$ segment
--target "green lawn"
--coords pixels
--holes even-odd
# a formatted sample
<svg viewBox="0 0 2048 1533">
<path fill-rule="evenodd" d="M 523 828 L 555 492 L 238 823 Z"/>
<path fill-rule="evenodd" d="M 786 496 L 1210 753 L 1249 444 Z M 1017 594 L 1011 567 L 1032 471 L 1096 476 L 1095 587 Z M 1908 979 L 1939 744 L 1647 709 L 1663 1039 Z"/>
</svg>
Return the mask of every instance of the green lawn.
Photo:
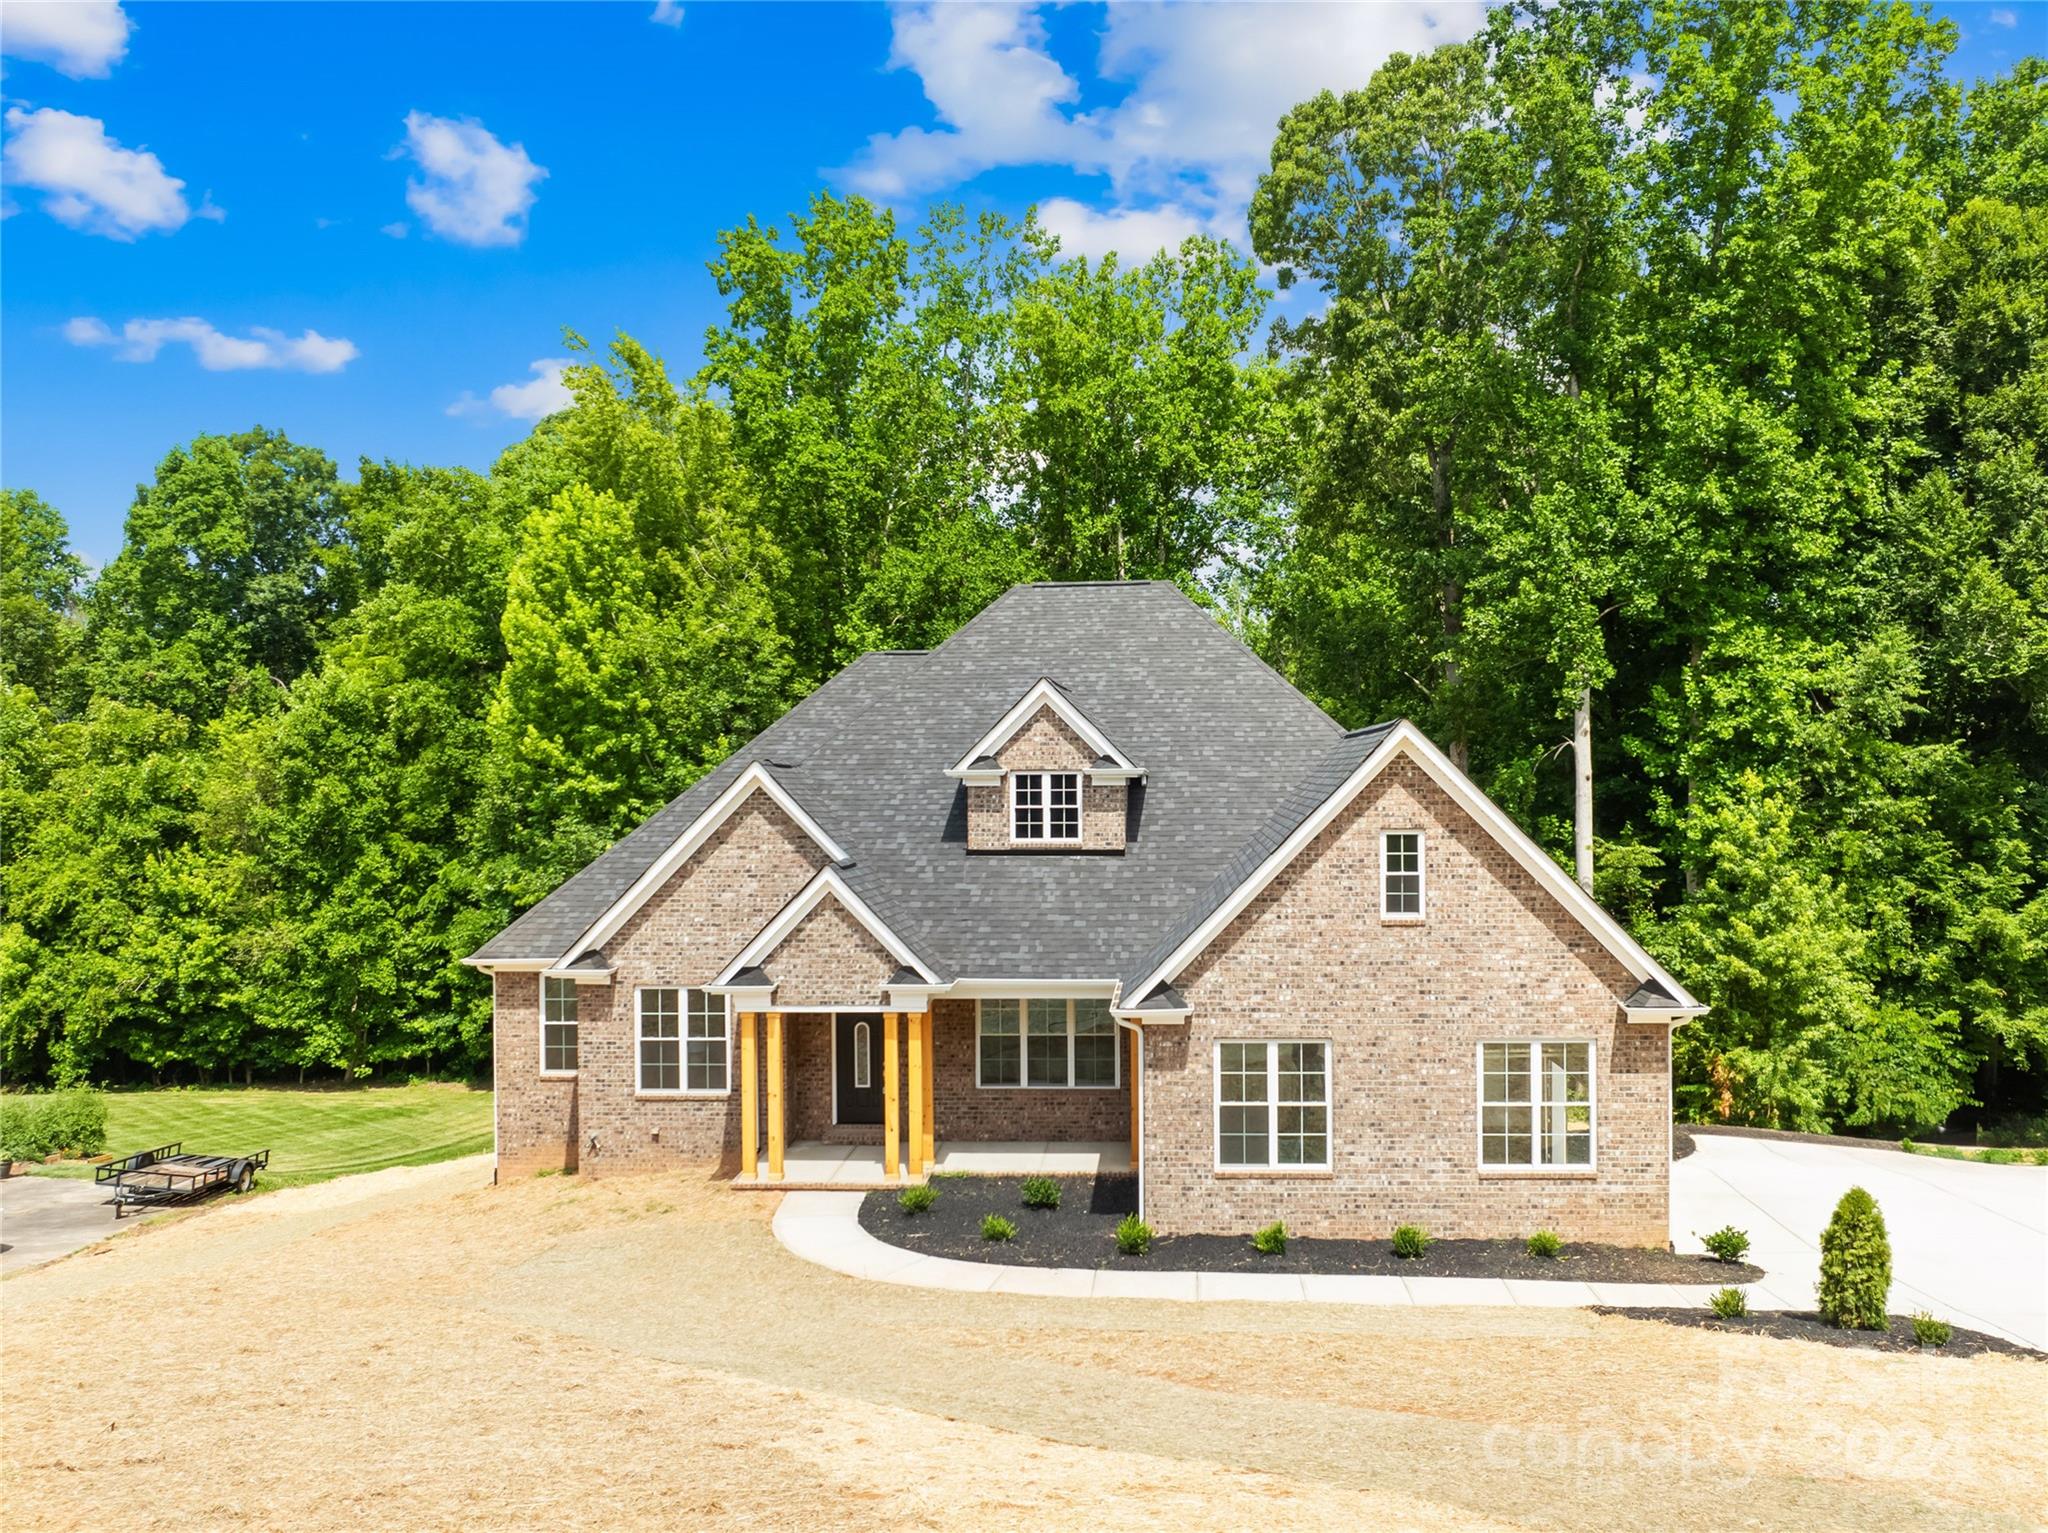
<svg viewBox="0 0 2048 1533">
<path fill-rule="evenodd" d="M 252 1088 L 190 1089 L 109 1092 L 107 1150 L 116 1156 L 181 1140 L 187 1152 L 237 1154 L 269 1148 L 271 1155 L 263 1187 L 295 1186 L 393 1166 L 418 1165 L 491 1150 L 493 1131 L 493 1094 L 457 1085 L 425 1084 L 408 1086 L 293 1090 Z M 89 1168 L 69 1165 L 49 1171 L 90 1175 Z"/>
</svg>

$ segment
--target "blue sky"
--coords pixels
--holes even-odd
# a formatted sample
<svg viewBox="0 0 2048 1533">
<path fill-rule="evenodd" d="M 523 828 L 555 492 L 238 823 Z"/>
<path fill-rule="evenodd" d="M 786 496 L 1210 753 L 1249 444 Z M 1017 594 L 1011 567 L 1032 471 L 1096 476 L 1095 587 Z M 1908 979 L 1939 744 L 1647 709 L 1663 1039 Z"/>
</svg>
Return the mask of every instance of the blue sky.
<svg viewBox="0 0 2048 1533">
<path fill-rule="evenodd" d="M 266 424 L 326 450 L 350 472 L 360 455 L 483 467 L 558 397 L 550 376 L 566 325 L 597 341 L 627 330 L 688 373 L 720 308 L 706 263 L 720 228 L 797 209 L 820 187 L 863 192 L 911 214 L 941 196 L 1016 213 L 1035 202 L 1070 249 L 1145 251 L 1199 229 L 1242 239 L 1243 208 L 1280 111 L 1315 89 L 1360 83 L 1384 56 L 1468 35 L 1479 5 L 876 7 L 852 5 L 141 3 L 11 0 L 3 16 L 5 221 L 0 223 L 0 481 L 37 490 L 69 517 L 78 549 L 97 563 L 116 552 L 129 499 L 167 449 L 197 433 Z M 1959 75 L 1995 73 L 2043 42 L 2048 9 L 2017 0 L 1937 6 L 1960 26 Z"/>
</svg>

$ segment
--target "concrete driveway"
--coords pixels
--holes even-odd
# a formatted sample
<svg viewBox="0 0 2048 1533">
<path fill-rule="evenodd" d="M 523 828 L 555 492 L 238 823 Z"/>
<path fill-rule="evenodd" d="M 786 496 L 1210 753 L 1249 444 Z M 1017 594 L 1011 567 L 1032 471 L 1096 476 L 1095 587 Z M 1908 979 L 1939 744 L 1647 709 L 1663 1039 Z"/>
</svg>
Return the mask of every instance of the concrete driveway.
<svg viewBox="0 0 2048 1533">
<path fill-rule="evenodd" d="M 1732 1224 L 1751 1236 L 1750 1259 L 1770 1275 L 1750 1290 L 1755 1307 L 1813 1308 L 1819 1268 L 1818 1239 L 1840 1197 L 1853 1184 L 1866 1188 L 1882 1209 L 1893 1250 L 1892 1312 L 1926 1310 L 1960 1325 L 2048 1349 L 2048 1168 L 1989 1165 L 1874 1149 L 1699 1133 L 1696 1152 L 1673 1166 L 1672 1233 L 1678 1251 L 1701 1252 L 1699 1235 Z"/>
<path fill-rule="evenodd" d="M 113 1209 L 104 1202 L 108 1193 L 90 1180 L 27 1175 L 0 1179 L 0 1274 L 56 1259 L 112 1234 L 116 1228 Z M 138 1221 L 124 1218 L 123 1227 Z"/>
</svg>

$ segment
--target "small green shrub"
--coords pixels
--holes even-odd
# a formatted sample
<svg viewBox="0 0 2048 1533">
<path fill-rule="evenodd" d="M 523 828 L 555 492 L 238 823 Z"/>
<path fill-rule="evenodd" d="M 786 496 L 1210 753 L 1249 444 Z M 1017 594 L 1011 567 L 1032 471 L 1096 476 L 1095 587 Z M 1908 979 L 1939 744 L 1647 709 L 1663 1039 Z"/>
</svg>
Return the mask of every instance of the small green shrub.
<svg viewBox="0 0 2048 1533">
<path fill-rule="evenodd" d="M 998 1214 L 990 1213 L 983 1217 L 980 1227 L 981 1236 L 985 1241 L 1004 1242 L 1011 1240 L 1017 1234 L 1017 1226 L 1010 1220 Z"/>
<path fill-rule="evenodd" d="M 898 1201 L 899 1208 L 907 1215 L 918 1215 L 933 1207 L 938 1199 L 937 1190 L 927 1185 L 918 1185 L 904 1188 L 899 1194 Z"/>
<path fill-rule="evenodd" d="M 1888 1325 L 1888 1297 L 1891 1280 L 1891 1251 L 1883 1217 L 1874 1199 L 1861 1187 L 1853 1187 L 1841 1198 L 1821 1239 L 1821 1271 L 1818 1289 L 1819 1308 L 1823 1318 L 1842 1329 L 1881 1330 Z"/>
<path fill-rule="evenodd" d="M 1709 1234 L 1699 1237 L 1709 1252 L 1720 1261 L 1732 1263 L 1741 1261 L 1749 1248 L 1750 1240 L 1746 1233 L 1729 1225 Z"/>
<path fill-rule="evenodd" d="M 1116 1226 L 1115 1239 L 1118 1251 L 1128 1256 L 1142 1256 L 1148 1253 L 1154 1234 L 1151 1226 L 1133 1213 L 1124 1216 Z"/>
<path fill-rule="evenodd" d="M 1053 1177 L 1040 1175 L 1026 1178 L 1022 1184 L 1022 1201 L 1026 1207 L 1050 1210 L 1056 1209 L 1060 1206 L 1062 1191 L 1060 1182 Z"/>
<path fill-rule="evenodd" d="M 1916 1343 L 1924 1347 L 1941 1347 L 1953 1338 L 1953 1327 L 1925 1311 L 1915 1313 L 1911 1322 Z"/>
<path fill-rule="evenodd" d="M 1425 1230 L 1419 1226 L 1405 1224 L 1395 1229 L 1390 1240 L 1395 1256 L 1407 1259 L 1419 1258 L 1424 1255 L 1432 1239 Z"/>
<path fill-rule="evenodd" d="M 104 1094 L 90 1088 L 76 1087 L 51 1092 L 0 1096 L 0 1160 L 41 1160 L 61 1151 L 77 1156 L 93 1156 L 105 1150 L 107 1109 Z"/>
<path fill-rule="evenodd" d="M 1710 1297 L 1709 1303 L 1714 1315 L 1726 1319 L 1740 1318 L 1748 1314 L 1746 1297 L 1742 1290 L 1732 1287 L 1722 1289 Z"/>
<path fill-rule="evenodd" d="M 1283 1221 L 1277 1221 L 1256 1231 L 1252 1237 L 1252 1244 L 1255 1250 L 1264 1255 L 1280 1255 L 1285 1253 L 1289 1237 Z"/>
<path fill-rule="evenodd" d="M 1562 1245 L 1561 1237 L 1553 1231 L 1539 1230 L 1530 1236 L 1527 1243 L 1528 1254 L 1532 1257 L 1548 1260 L 1556 1260 L 1561 1253 Z"/>
</svg>

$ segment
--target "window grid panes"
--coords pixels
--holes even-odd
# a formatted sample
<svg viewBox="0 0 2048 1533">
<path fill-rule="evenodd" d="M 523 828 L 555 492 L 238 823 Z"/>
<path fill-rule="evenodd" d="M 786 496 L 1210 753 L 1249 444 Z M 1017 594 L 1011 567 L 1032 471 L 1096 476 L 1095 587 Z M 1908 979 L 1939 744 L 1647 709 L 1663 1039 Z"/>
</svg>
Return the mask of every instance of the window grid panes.
<svg viewBox="0 0 2048 1533">
<path fill-rule="evenodd" d="M 1063 1000 L 1033 999 L 1027 1002 L 1026 1084 L 1033 1086 L 1064 1087 L 1069 1083 L 1068 1066 L 1068 1003 Z"/>
<path fill-rule="evenodd" d="M 1329 1059 L 1328 1044 L 1320 1041 L 1291 1040 L 1270 1042 L 1221 1042 L 1216 1050 L 1217 1165 L 1227 1168 L 1327 1169 L 1331 1163 Z"/>
<path fill-rule="evenodd" d="M 1390 916 L 1420 916 L 1423 912 L 1423 839 L 1420 831 L 1386 832 L 1382 839 L 1383 874 L 1382 879 L 1382 914 Z"/>
<path fill-rule="evenodd" d="M 985 1000 L 980 1003 L 980 1067 L 979 1082 L 983 1087 L 1021 1085 L 1022 1052 L 1021 1047 L 1021 1004 L 1014 1000 Z"/>
<path fill-rule="evenodd" d="M 643 1091 L 677 1091 L 682 1087 L 682 1017 L 680 992 L 673 988 L 652 988 L 639 991 L 638 1020 L 639 1089 Z"/>
<path fill-rule="evenodd" d="M 1081 782 L 1079 773 L 1020 772 L 1011 775 L 1012 840 L 1019 842 L 1078 842 L 1081 837 Z"/>
<path fill-rule="evenodd" d="M 1592 1045 L 1584 1041 L 1490 1042 L 1480 1046 L 1481 1164 L 1514 1167 L 1590 1167 L 1593 1160 Z"/>
<path fill-rule="evenodd" d="M 1027 1000 L 991 999 L 979 1002 L 977 1081 L 983 1088 L 1114 1089 L 1120 1085 L 1119 1031 L 1105 999 L 1032 998 Z"/>
<path fill-rule="evenodd" d="M 729 1048 L 725 999 L 699 989 L 687 990 L 686 1089 L 723 1093 L 729 1086 Z"/>
<path fill-rule="evenodd" d="M 541 1070 L 551 1073 L 567 1073 L 577 1071 L 578 1007 L 576 988 L 574 980 L 543 977 Z"/>
</svg>

